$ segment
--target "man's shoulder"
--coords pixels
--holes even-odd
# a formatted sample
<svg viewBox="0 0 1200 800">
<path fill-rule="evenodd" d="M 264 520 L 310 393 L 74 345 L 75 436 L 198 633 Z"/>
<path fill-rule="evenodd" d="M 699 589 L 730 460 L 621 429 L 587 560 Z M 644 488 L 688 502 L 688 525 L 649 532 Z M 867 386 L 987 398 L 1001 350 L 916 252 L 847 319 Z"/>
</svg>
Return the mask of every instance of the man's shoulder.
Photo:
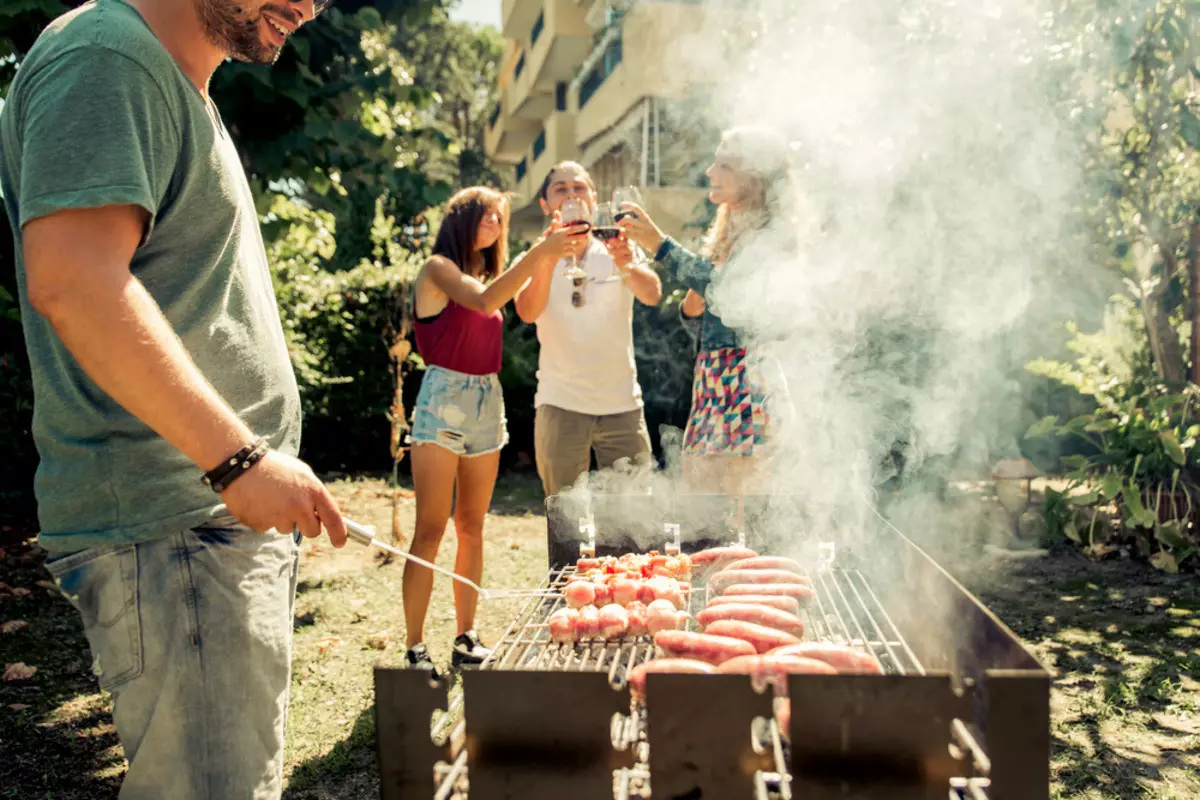
<svg viewBox="0 0 1200 800">
<path fill-rule="evenodd" d="M 113 54 L 121 58 L 108 58 L 105 69 L 111 69 L 111 64 L 124 62 L 144 70 L 157 80 L 176 73 L 178 67 L 137 11 L 121 0 L 93 0 L 58 17 L 45 28 L 23 61 L 22 70 L 31 73 L 62 59 L 97 60 Z"/>
</svg>

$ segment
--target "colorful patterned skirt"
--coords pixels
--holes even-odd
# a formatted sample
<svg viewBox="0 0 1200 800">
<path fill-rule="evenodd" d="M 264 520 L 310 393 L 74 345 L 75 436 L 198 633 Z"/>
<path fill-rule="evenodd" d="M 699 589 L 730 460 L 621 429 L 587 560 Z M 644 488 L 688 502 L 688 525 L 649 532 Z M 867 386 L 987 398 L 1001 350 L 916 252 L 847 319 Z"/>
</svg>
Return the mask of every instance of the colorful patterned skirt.
<svg viewBox="0 0 1200 800">
<path fill-rule="evenodd" d="M 760 452 L 767 440 L 768 417 L 765 396 L 760 383 L 747 363 L 746 352 L 743 348 L 729 347 L 699 352 L 695 366 L 691 410 L 686 427 L 683 450 L 686 454 L 752 456 Z"/>
</svg>

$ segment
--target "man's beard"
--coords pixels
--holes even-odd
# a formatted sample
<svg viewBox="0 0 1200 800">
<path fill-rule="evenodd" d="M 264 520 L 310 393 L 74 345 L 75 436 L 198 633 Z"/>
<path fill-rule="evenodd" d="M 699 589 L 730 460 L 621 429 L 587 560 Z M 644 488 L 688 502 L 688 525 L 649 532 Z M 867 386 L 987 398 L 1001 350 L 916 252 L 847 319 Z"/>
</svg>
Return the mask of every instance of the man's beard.
<svg viewBox="0 0 1200 800">
<path fill-rule="evenodd" d="M 193 0 L 206 38 L 209 42 L 235 60 L 263 64 L 273 64 L 278 58 L 281 50 L 263 42 L 260 31 L 261 9 L 251 18 L 243 18 L 244 9 L 240 0 Z"/>
</svg>

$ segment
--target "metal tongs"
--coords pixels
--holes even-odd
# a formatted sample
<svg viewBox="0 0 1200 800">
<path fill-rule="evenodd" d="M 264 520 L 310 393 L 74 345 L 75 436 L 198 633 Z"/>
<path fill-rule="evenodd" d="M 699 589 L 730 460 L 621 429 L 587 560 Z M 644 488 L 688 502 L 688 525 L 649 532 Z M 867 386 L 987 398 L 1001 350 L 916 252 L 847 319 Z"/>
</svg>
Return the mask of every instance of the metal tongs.
<svg viewBox="0 0 1200 800">
<path fill-rule="evenodd" d="M 380 541 L 376 537 L 376 532 L 373 527 L 361 524 L 347 518 L 343 518 L 349 539 L 364 545 L 376 547 L 400 559 L 411 561 L 446 576 L 475 590 L 481 598 L 490 600 L 539 597 L 561 597 L 562 593 L 546 589 L 485 589 L 472 581 L 449 570 L 415 556 L 405 551 Z"/>
</svg>

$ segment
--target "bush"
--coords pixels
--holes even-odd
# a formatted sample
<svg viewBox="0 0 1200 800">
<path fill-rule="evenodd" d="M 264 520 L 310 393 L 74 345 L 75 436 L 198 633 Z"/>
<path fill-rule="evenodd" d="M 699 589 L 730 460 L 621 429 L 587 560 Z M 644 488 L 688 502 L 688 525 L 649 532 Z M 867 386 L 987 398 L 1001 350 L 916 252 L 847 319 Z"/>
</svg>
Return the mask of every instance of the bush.
<svg viewBox="0 0 1200 800">
<path fill-rule="evenodd" d="M 0 461 L 0 519 L 15 520 L 34 516 L 33 479 L 38 459 L 31 432 L 33 391 L 17 300 L 14 244 L 6 214 L 0 205 L 0 441 L 4 442 L 3 457 Z"/>
</svg>

